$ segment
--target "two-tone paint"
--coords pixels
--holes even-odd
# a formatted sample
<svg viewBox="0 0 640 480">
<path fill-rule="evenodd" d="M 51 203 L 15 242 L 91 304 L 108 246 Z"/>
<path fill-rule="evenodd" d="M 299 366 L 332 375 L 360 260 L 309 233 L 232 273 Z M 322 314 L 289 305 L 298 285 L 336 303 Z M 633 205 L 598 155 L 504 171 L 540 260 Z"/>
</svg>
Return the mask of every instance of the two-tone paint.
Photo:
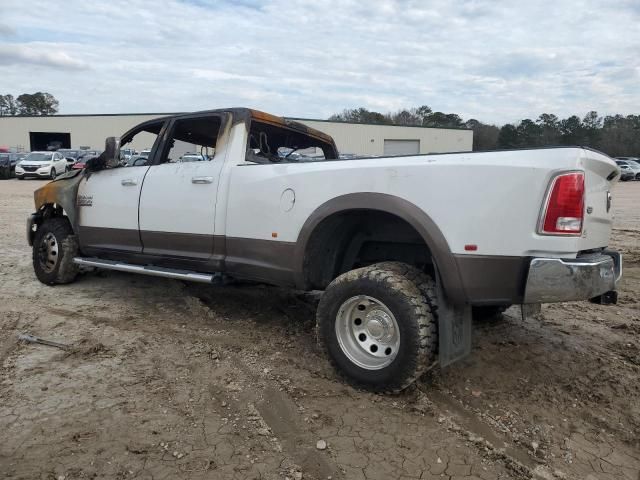
<svg viewBox="0 0 640 480">
<path fill-rule="evenodd" d="M 310 287 L 306 270 L 309 243 L 322 220 L 342 212 L 371 210 L 390 213 L 410 225 L 421 237 L 433 257 L 447 296 L 454 302 L 502 304 L 522 301 L 529 259 L 534 257 L 575 258 L 582 252 L 606 247 L 613 222 L 608 199 L 619 170 L 609 157 L 589 149 L 569 148 L 424 155 L 310 162 L 252 163 L 246 161 L 249 124 L 255 120 L 302 131 L 335 147 L 331 138 L 320 132 L 264 113 L 246 109 L 230 109 L 191 114 L 220 116 L 221 128 L 212 162 L 158 164 L 160 155 L 172 121 L 184 115 L 151 121 L 163 123 L 148 166 L 108 169 L 84 174 L 67 187 L 68 180 L 53 182 L 36 193 L 36 208 L 55 202 L 63 208 L 79 237 L 83 255 L 208 272 L 223 271 L 234 276 L 304 289 Z M 585 219 L 582 235 L 558 237 L 538 234 L 537 227 L 549 182 L 561 171 L 584 170 L 586 185 Z M 69 200 L 73 188 L 82 202 Z"/>
</svg>

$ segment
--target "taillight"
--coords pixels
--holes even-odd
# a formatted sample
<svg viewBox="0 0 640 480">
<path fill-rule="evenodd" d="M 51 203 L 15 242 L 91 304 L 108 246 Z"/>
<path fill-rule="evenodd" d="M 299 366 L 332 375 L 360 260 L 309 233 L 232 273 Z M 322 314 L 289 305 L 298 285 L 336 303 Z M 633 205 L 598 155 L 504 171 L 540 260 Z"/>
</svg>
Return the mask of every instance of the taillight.
<svg viewBox="0 0 640 480">
<path fill-rule="evenodd" d="M 584 172 L 570 172 L 572 173 L 561 174 L 554 178 L 547 198 L 543 216 L 538 233 L 556 235 L 577 235 L 581 234 L 582 230 L 584 211 Z"/>
</svg>

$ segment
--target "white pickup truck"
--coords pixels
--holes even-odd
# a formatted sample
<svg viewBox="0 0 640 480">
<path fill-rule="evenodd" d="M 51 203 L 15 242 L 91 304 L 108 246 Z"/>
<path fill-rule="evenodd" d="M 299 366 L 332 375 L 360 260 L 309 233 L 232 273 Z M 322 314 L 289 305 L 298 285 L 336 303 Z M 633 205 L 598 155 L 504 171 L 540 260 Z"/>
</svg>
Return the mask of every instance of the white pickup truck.
<svg viewBox="0 0 640 480">
<path fill-rule="evenodd" d="M 589 299 L 615 303 L 615 288 L 622 271 L 620 254 L 607 249 L 612 225 L 611 190 L 621 172 L 612 159 L 598 152 L 580 147 L 469 153 L 436 154 L 340 160 L 333 138 L 301 124 L 254 110 L 235 108 L 171 116 L 142 123 L 119 138 L 108 137 L 104 154 L 88 162 L 86 170 L 69 173 L 35 191 L 35 213 L 28 218 L 27 232 L 37 278 L 48 285 L 70 283 L 84 266 L 210 283 L 221 275 L 303 290 L 324 290 L 317 311 L 317 339 L 338 371 L 355 384 L 378 391 L 399 391 L 435 364 L 446 365 L 470 352 L 471 307 L 500 308 L 515 304 L 534 304 Z M 153 145 L 150 155 L 122 167 L 118 148 L 131 143 Z M 187 152 L 198 152 L 204 161 L 180 162 L 180 157 Z"/>
</svg>

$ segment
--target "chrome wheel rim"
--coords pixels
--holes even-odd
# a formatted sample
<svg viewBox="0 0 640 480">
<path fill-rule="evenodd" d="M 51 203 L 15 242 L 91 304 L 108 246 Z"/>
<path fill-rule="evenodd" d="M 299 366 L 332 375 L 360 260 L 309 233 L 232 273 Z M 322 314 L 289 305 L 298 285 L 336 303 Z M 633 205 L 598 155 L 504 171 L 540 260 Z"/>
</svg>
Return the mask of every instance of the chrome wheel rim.
<svg viewBox="0 0 640 480">
<path fill-rule="evenodd" d="M 362 295 L 349 298 L 340 307 L 336 316 L 335 329 L 337 339 L 341 349 L 351 362 L 364 369 L 371 370 L 379 370 L 391 364 L 397 355 L 400 345 L 400 331 L 395 317 L 388 307 L 381 301 L 372 297 Z"/>
<path fill-rule="evenodd" d="M 53 233 L 49 232 L 44 235 L 44 236 L 39 247 L 39 262 L 41 267 L 46 273 L 50 273 L 55 269 L 58 259 L 59 252 L 58 243 Z"/>
</svg>

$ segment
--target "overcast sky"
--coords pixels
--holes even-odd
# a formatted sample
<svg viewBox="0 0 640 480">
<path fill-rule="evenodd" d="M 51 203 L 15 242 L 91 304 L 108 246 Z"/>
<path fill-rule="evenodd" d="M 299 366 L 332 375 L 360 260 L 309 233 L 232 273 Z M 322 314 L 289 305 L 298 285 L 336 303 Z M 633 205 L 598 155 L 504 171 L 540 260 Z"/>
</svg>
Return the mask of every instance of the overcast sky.
<svg viewBox="0 0 640 480">
<path fill-rule="evenodd" d="M 176 112 L 235 106 L 248 106 L 287 116 L 324 118 L 345 108 L 364 107 L 384 112 L 426 104 L 438 110 L 500 124 L 548 112 L 563 116 L 595 110 L 601 113 L 640 113 L 640 0 L 546 1 L 448 0 L 444 1 L 252 0 L 0 0 L 0 94 L 47 91 L 60 100 L 60 113 Z"/>
</svg>

